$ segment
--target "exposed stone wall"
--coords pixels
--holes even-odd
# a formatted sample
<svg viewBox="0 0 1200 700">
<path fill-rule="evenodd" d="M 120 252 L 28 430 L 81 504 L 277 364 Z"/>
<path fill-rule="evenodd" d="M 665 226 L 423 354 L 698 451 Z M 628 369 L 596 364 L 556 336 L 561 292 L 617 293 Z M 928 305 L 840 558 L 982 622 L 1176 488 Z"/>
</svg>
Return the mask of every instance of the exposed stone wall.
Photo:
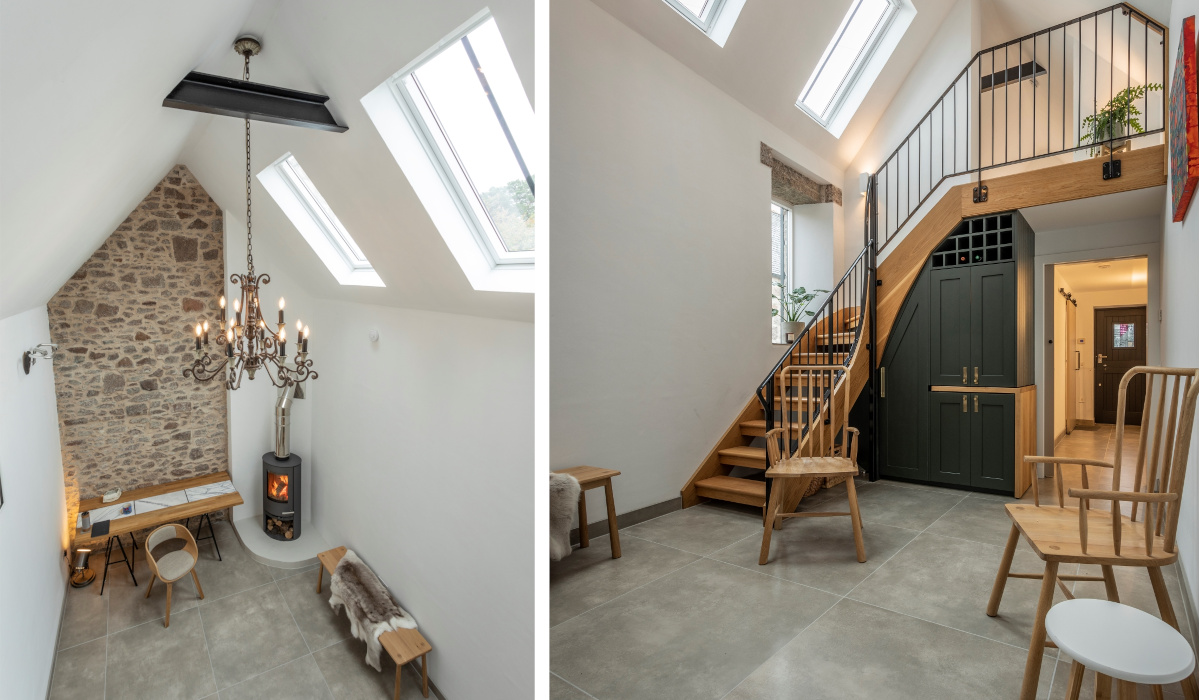
<svg viewBox="0 0 1200 700">
<path fill-rule="evenodd" d="M 200 317 L 216 320 L 224 273 L 222 212 L 185 166 L 175 166 L 48 303 L 52 342 L 59 344 L 54 363 L 69 524 L 72 532 L 79 499 L 93 497 L 115 486 L 126 490 L 227 469 L 227 415 L 225 389 L 218 380 L 202 384 L 181 374 L 193 359 L 194 327 Z"/>
<path fill-rule="evenodd" d="M 803 205 L 817 203 L 834 203 L 842 206 L 842 191 L 834 185 L 818 183 L 777 158 L 773 149 L 764 143 L 760 143 L 760 162 L 772 169 L 772 197 L 793 205 Z"/>
</svg>

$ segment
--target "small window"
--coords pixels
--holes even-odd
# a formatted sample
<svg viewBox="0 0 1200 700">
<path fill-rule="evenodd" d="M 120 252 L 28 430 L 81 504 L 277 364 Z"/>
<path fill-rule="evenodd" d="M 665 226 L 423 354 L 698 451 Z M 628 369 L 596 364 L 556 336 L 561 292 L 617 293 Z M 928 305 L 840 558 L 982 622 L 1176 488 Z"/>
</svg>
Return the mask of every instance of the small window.
<svg viewBox="0 0 1200 700">
<path fill-rule="evenodd" d="M 1118 323 L 1113 325 L 1113 348 L 1135 348 L 1135 324 L 1124 324 Z"/>
<path fill-rule="evenodd" d="M 535 177 L 532 154 L 538 145 L 533 111 L 495 21 L 486 10 L 363 98 L 363 105 L 475 289 L 502 291 L 531 291 L 535 244 L 534 227 Z M 472 241 L 482 256 L 475 256 L 470 250 Z"/>
<path fill-rule="evenodd" d="M 293 155 L 287 153 L 257 175 L 261 183 L 341 285 L 385 286 L 367 258 Z"/>
<path fill-rule="evenodd" d="M 802 91 L 797 102 L 798 106 L 827 129 L 834 122 L 851 89 L 862 74 L 865 66 L 885 35 L 900 8 L 899 0 L 855 0 Z"/>
<path fill-rule="evenodd" d="M 781 327 L 781 306 L 780 299 L 788 290 L 788 262 L 791 225 L 791 210 L 785 206 L 772 201 L 771 206 L 771 267 L 772 343 L 784 343 Z"/>
<path fill-rule="evenodd" d="M 720 46 L 724 46 L 743 7 L 746 0 L 663 0 L 672 8 L 702 31 Z"/>
</svg>

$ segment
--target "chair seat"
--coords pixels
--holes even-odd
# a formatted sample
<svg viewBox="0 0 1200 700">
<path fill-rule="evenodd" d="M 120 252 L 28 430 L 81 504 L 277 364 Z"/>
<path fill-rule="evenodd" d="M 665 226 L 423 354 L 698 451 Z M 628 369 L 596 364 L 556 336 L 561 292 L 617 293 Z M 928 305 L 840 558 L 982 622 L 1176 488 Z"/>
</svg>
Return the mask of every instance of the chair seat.
<svg viewBox="0 0 1200 700">
<path fill-rule="evenodd" d="M 1160 566 L 1174 563 L 1179 555 L 1163 551 L 1163 538 L 1157 535 L 1153 540 L 1153 552 L 1146 555 L 1144 524 L 1131 522 L 1126 516 L 1121 516 L 1121 546 L 1119 555 L 1114 552 L 1111 511 L 1092 509 L 1087 511 L 1088 548 L 1084 554 L 1080 542 L 1078 509 L 1071 507 L 1043 506 L 1021 503 L 1011 503 L 1005 505 L 1007 513 L 1041 559 L 1063 562 L 1133 566 Z"/>
<path fill-rule="evenodd" d="M 782 460 L 766 471 L 766 476 L 775 478 L 782 477 L 855 475 L 860 471 L 854 461 L 844 457 L 829 456 L 823 457 L 803 457 L 795 456 Z"/>
<path fill-rule="evenodd" d="M 183 550 L 176 550 L 156 559 L 159 576 L 162 581 L 174 581 L 185 575 L 193 568 L 195 560 L 190 554 Z"/>
<path fill-rule="evenodd" d="M 1078 598 L 1057 604 L 1046 615 L 1046 632 L 1063 652 L 1089 669 L 1123 680 L 1150 685 L 1163 685 L 1177 682 L 1189 676 L 1194 668 L 1195 658 L 1187 640 L 1171 626 L 1154 616 L 1132 607 L 1107 600 Z"/>
</svg>

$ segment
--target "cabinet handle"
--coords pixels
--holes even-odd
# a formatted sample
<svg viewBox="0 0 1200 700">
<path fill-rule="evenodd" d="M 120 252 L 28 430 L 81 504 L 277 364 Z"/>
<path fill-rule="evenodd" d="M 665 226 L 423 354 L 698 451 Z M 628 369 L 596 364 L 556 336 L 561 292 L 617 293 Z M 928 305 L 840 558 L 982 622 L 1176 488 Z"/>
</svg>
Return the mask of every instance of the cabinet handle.
<svg viewBox="0 0 1200 700">
<path fill-rule="evenodd" d="M 880 398 L 886 398 L 886 367 L 882 366 L 880 368 Z"/>
<path fill-rule="evenodd" d="M 977 413 L 979 412 L 979 397 L 976 393 L 976 395 L 974 395 L 974 412 Z"/>
<path fill-rule="evenodd" d="M 964 393 L 964 395 L 962 395 L 962 412 L 966 413 L 968 412 L 967 403 L 967 397 Z"/>
<path fill-rule="evenodd" d="M 976 367 L 974 367 L 974 384 L 977 385 L 979 384 L 979 369 L 976 365 Z"/>
<path fill-rule="evenodd" d="M 967 384 L 967 368 L 965 365 L 962 369 L 962 382 L 964 385 Z"/>
</svg>

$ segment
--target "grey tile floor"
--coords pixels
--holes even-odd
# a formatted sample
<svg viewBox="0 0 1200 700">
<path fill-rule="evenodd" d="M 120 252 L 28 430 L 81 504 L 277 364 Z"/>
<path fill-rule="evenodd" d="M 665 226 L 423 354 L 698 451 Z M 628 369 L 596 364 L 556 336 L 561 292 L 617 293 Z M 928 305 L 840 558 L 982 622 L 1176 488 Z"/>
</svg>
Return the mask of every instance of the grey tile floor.
<svg viewBox="0 0 1200 700">
<path fill-rule="evenodd" d="M 262 565 L 248 555 L 227 523 L 215 522 L 222 561 L 218 561 L 211 542 L 201 542 L 197 572 L 206 597 L 200 600 L 189 578 L 174 585 L 170 626 L 164 629 L 165 585 L 156 583 L 149 599 L 143 597 L 151 576 L 140 548 L 133 561 L 138 583 L 135 587 L 124 564 L 111 566 L 103 596 L 99 595 L 100 580 L 83 589 L 68 588 L 50 694 L 51 700 L 82 697 L 147 700 L 210 698 L 214 700 L 324 699 L 351 700 L 393 697 L 396 665 L 383 653 L 381 674 L 365 664 L 365 644 L 352 638 L 344 612 L 336 615 L 328 604 L 328 579 L 320 596 L 315 591 L 315 565 L 291 571 Z M 419 669 L 404 667 L 402 695 L 407 698 L 421 698 Z M 102 576 L 103 556 L 92 558 L 93 568 Z"/>
<path fill-rule="evenodd" d="M 989 618 L 984 611 L 1010 525 L 1002 506 L 1012 498 L 886 481 L 858 485 L 868 562 L 857 563 L 848 517 L 789 520 L 773 537 L 769 564 L 757 565 L 762 532 L 758 509 L 705 503 L 621 530 L 623 558 L 612 560 L 607 536 L 594 537 L 591 546 L 551 565 L 551 699 L 560 700 L 859 698 L 1012 698 L 1018 695 L 1040 582 L 1010 579 L 997 618 Z M 1158 615 L 1149 579 L 1142 570 L 1116 570 L 1122 601 Z M 1042 671 L 1038 697 L 1063 698 L 1070 660 L 1049 649 Z M 845 487 L 837 486 L 804 500 L 800 510 L 845 510 Z M 1023 542 L 1014 560 L 1013 571 L 1041 572 L 1042 563 Z M 1172 566 L 1166 573 L 1177 615 L 1184 616 L 1178 571 Z M 1072 585 L 1076 597 L 1104 597 L 1104 587 L 1082 582 Z M 1180 697 L 1176 686 L 1166 689 L 1167 697 Z M 1094 681 L 1089 676 L 1084 685 L 1089 698 Z"/>
</svg>

